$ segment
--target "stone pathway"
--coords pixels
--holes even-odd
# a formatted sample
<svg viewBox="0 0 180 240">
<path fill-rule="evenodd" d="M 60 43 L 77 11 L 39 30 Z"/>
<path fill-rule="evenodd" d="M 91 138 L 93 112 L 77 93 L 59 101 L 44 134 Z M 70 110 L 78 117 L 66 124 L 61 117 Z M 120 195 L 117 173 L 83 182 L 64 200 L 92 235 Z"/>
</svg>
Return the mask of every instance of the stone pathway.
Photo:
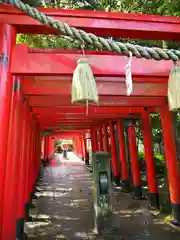
<svg viewBox="0 0 180 240">
<path fill-rule="evenodd" d="M 176 240 L 180 239 L 180 232 L 173 230 L 168 226 L 157 220 L 152 217 L 147 210 L 148 201 L 138 201 L 132 200 L 132 195 L 121 193 L 117 190 L 114 191 L 113 196 L 113 218 L 110 227 L 111 231 L 108 233 L 104 233 L 103 236 L 96 236 L 92 234 L 93 226 L 93 217 L 92 188 L 92 183 L 91 174 L 77 157 L 72 153 L 68 153 L 69 160 L 65 161 L 58 156 L 54 159 L 52 166 L 44 168 L 44 176 L 39 182 L 38 187 L 40 191 L 37 193 L 38 199 L 35 203 L 36 208 L 31 211 L 34 221 L 31 223 L 26 223 L 25 229 L 29 239 L 36 240 L 65 239 L 69 240 L 94 239 L 107 239 L 111 240 L 115 239 L 120 240 L 160 240 L 158 239 L 169 240 L 173 239 Z"/>
</svg>

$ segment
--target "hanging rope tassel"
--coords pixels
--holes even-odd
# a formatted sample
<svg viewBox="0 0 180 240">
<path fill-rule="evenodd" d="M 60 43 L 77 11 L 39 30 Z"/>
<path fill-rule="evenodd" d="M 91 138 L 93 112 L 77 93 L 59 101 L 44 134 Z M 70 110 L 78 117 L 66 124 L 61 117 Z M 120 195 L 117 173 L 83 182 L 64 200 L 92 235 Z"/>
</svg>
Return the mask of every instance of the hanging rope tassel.
<svg viewBox="0 0 180 240">
<path fill-rule="evenodd" d="M 83 104 L 88 108 L 89 103 L 90 104 L 98 104 L 99 100 L 97 89 L 96 82 L 95 78 L 94 78 L 92 70 L 86 58 L 80 58 L 77 63 L 77 66 L 74 72 L 73 76 L 72 85 L 72 89 L 71 102 L 74 104 Z M 86 108 L 87 112 L 88 114 L 88 111 Z"/>
<path fill-rule="evenodd" d="M 175 111 L 179 109 L 180 107 L 180 66 L 175 64 L 175 65 L 171 70 L 169 77 L 168 84 L 168 99 L 170 111 Z"/>
</svg>

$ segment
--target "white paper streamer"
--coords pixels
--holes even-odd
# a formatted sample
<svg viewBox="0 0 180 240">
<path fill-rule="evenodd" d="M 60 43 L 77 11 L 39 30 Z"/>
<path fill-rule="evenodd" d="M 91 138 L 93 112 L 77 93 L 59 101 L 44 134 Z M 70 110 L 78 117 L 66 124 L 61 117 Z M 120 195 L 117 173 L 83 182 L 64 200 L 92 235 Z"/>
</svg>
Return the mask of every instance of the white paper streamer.
<svg viewBox="0 0 180 240">
<path fill-rule="evenodd" d="M 125 78 L 126 84 L 126 95 L 129 96 L 130 96 L 133 90 L 132 77 L 131 64 L 132 66 L 132 54 L 130 51 L 130 55 L 129 60 L 126 66 L 125 67 L 125 72 L 126 80 Z"/>
</svg>

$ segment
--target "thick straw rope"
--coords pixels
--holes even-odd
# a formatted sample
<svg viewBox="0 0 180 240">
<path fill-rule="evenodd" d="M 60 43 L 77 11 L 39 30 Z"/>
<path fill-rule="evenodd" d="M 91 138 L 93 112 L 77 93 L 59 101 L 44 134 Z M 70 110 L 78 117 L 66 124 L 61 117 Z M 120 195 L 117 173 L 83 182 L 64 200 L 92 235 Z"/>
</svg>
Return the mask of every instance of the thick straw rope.
<svg viewBox="0 0 180 240">
<path fill-rule="evenodd" d="M 48 26 L 54 28 L 58 32 L 65 35 L 84 43 L 92 45 L 98 49 L 103 50 L 113 51 L 125 56 L 129 56 L 129 53 L 132 52 L 132 55 L 138 58 L 152 59 L 159 60 L 172 60 L 175 62 L 180 59 L 180 51 L 172 49 L 168 50 L 169 49 L 163 49 L 155 47 L 149 48 L 151 47 L 144 47 L 139 45 L 135 45 L 128 43 L 124 43 L 115 41 L 110 39 L 106 39 L 102 38 L 90 33 L 86 33 L 85 31 L 71 27 L 68 24 L 60 22 L 48 16 L 27 4 L 25 4 L 19 0 L 0 0 L 4 3 L 9 4 L 22 11 L 26 13 L 33 18 L 37 20 L 41 23 Z"/>
</svg>

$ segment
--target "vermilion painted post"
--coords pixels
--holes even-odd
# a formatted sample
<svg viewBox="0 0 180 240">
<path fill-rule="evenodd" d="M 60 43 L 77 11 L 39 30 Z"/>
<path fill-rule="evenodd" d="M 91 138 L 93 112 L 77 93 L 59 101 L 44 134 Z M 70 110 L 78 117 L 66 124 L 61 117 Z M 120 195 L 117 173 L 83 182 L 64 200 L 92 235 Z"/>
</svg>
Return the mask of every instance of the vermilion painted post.
<svg viewBox="0 0 180 240">
<path fill-rule="evenodd" d="M 73 151 L 76 155 L 77 150 L 76 149 L 76 138 L 74 136 L 73 141 Z"/>
<path fill-rule="evenodd" d="M 34 193 L 36 189 L 36 185 L 38 180 L 39 166 L 40 161 L 39 156 L 39 142 L 40 144 L 39 135 L 40 135 L 39 130 L 39 124 L 36 118 L 36 132 L 35 137 L 34 152 L 34 156 L 33 160 L 34 160 L 33 164 L 34 166 L 33 170 L 34 174 L 33 183 L 34 188 L 33 189 L 33 193 Z"/>
<path fill-rule="evenodd" d="M 23 239 L 24 235 L 24 223 L 25 211 L 24 204 L 25 192 L 26 182 L 27 162 L 27 151 L 28 133 L 29 121 L 29 117 L 28 112 L 29 114 L 27 101 L 25 98 L 23 105 L 22 121 L 22 126 L 21 145 L 21 150 L 18 164 L 19 166 L 19 174 L 18 193 L 17 216 L 17 224 L 16 235 L 16 239 Z"/>
<path fill-rule="evenodd" d="M 173 218 L 174 216 L 173 224 L 180 226 L 180 173 L 178 161 L 176 153 L 177 150 L 173 132 L 173 127 L 172 112 L 170 112 L 167 105 L 163 107 L 162 106 L 161 113 L 162 127 L 163 131 L 164 143 L 165 147 L 166 161 L 168 173 L 169 188 L 170 192 L 170 196 L 172 208 Z"/>
<path fill-rule="evenodd" d="M 80 137 L 76 136 L 76 155 L 79 156 L 79 138 Z"/>
<path fill-rule="evenodd" d="M 76 153 L 77 157 L 79 153 L 79 146 L 78 141 L 78 137 L 76 137 Z"/>
<path fill-rule="evenodd" d="M 25 206 L 25 219 L 26 221 L 31 220 L 31 217 L 29 216 L 29 212 L 30 194 L 30 181 L 31 165 L 32 165 L 31 162 L 32 158 L 31 160 L 32 145 L 33 129 L 32 124 L 33 126 L 33 114 L 34 113 L 30 112 L 29 117 L 29 125 L 28 132 L 27 151 L 27 157 L 26 174 L 26 178 L 25 183 L 26 181 L 25 196 L 25 202 L 24 200 Z"/>
<path fill-rule="evenodd" d="M 136 127 L 134 126 L 129 126 L 128 129 L 128 133 L 129 145 L 131 160 L 132 170 L 133 180 L 134 194 L 134 198 L 138 200 L 141 200 L 142 198 L 141 178 L 140 171 L 140 167 L 138 157 L 138 152 L 136 134 Z"/>
<path fill-rule="evenodd" d="M 55 149 L 55 140 L 52 136 L 52 155 L 54 153 Z"/>
<path fill-rule="evenodd" d="M 123 121 L 119 119 L 117 121 L 117 129 L 119 142 L 120 146 L 120 150 L 119 152 L 120 156 L 121 172 L 121 178 L 122 186 L 123 186 L 125 191 L 129 191 L 129 182 L 128 169 L 127 162 L 126 147 L 125 143 L 124 128 Z"/>
<path fill-rule="evenodd" d="M 0 163 L 1 161 L 0 168 L 0 222 L 0 238 L 1 236 L 2 225 L 3 209 L 3 200 L 2 202 L 4 192 L 5 178 L 6 160 L 7 150 L 8 134 L 9 130 L 10 112 L 11 107 L 12 85 L 12 76 L 9 72 L 11 64 L 11 56 L 12 50 L 15 45 L 16 41 L 16 31 L 14 27 L 7 24 L 0 24 L 0 50 L 1 56 L 3 53 L 2 59 L 0 65 L 0 120 L 1 118 L 0 125 Z"/>
<path fill-rule="evenodd" d="M 47 135 L 45 135 L 44 140 L 44 160 L 47 161 L 48 161 L 48 148 L 49 136 Z"/>
<path fill-rule="evenodd" d="M 78 141 L 76 136 L 75 139 L 75 148 L 76 152 L 75 152 L 77 156 L 78 154 Z"/>
<path fill-rule="evenodd" d="M 84 144 L 83 135 L 81 135 L 80 138 L 80 142 L 81 156 L 83 157 L 81 157 L 84 162 L 85 160 L 85 155 L 84 148 Z"/>
<path fill-rule="evenodd" d="M 85 161 L 86 165 L 89 165 L 89 158 L 87 148 L 87 140 L 85 136 L 84 135 L 83 141 L 84 149 L 85 157 Z"/>
<path fill-rule="evenodd" d="M 82 135 L 79 135 L 79 147 L 80 147 L 79 151 L 80 149 L 79 153 L 79 157 L 83 160 L 83 146 Z"/>
<path fill-rule="evenodd" d="M 52 158 L 54 151 L 54 140 L 52 136 L 51 137 L 51 158 Z"/>
<path fill-rule="evenodd" d="M 49 136 L 48 143 L 48 158 L 50 161 L 52 154 L 52 136 Z"/>
<path fill-rule="evenodd" d="M 42 143 L 42 147 L 43 159 L 43 163 L 45 160 L 46 149 L 45 146 L 45 136 L 43 134 Z"/>
<path fill-rule="evenodd" d="M 30 201 L 34 196 L 34 188 L 35 180 L 34 182 L 35 176 L 34 168 L 35 162 L 34 164 L 35 158 L 35 147 L 36 147 L 35 145 L 36 141 L 35 143 L 36 137 L 36 132 L 37 122 L 35 116 L 32 117 L 34 117 L 33 120 L 34 120 L 33 123 L 33 131 L 32 144 L 31 159 L 30 177 L 30 182 L 29 180 L 30 184 L 29 186 L 30 190 Z"/>
<path fill-rule="evenodd" d="M 11 106 L 11 113 L 9 131 L 8 142 L 6 162 L 5 185 L 4 191 L 3 206 L 3 215 L 2 230 L 2 234 L 1 239 L 3 240 L 12 239 L 16 239 L 16 224 L 17 210 L 18 200 L 17 195 L 18 189 L 17 187 L 19 183 L 19 166 L 20 148 L 20 144 L 22 125 L 22 116 L 21 118 L 23 100 L 22 95 L 20 91 L 20 80 L 14 77 L 13 80 L 13 90 Z"/>
<path fill-rule="evenodd" d="M 113 175 L 114 181 L 118 186 L 120 182 L 120 177 L 119 173 L 118 164 L 117 152 L 116 147 L 115 132 L 114 125 L 112 121 L 109 122 L 110 131 L 110 135 L 111 149 L 112 161 L 112 165 Z"/>
<path fill-rule="evenodd" d="M 92 153 L 96 152 L 95 151 L 94 138 L 94 132 L 92 128 L 90 132 L 91 138 L 91 143 Z"/>
<path fill-rule="evenodd" d="M 78 155 L 78 141 L 77 137 L 75 137 L 76 149 L 76 155 Z"/>
<path fill-rule="evenodd" d="M 107 124 L 103 124 L 103 148 L 105 152 L 109 152 L 109 139 L 107 127 Z"/>
<path fill-rule="evenodd" d="M 97 152 L 98 150 L 98 142 L 97 135 L 97 131 L 96 127 L 93 127 L 92 130 L 93 142 L 94 148 L 94 152 Z"/>
<path fill-rule="evenodd" d="M 37 175 L 36 180 L 37 181 L 40 175 L 41 158 L 41 147 L 42 135 L 39 122 L 37 124 L 37 141 L 36 139 L 37 143 L 37 155 L 36 153 L 37 157 L 36 170 L 37 174 L 35 175 Z M 53 142 L 54 144 L 54 140 L 53 138 Z M 54 153 L 54 150 L 53 151 Z"/>
<path fill-rule="evenodd" d="M 77 136 L 76 139 L 76 155 L 79 156 L 79 140 Z"/>
<path fill-rule="evenodd" d="M 29 112 L 29 116 L 28 118 L 29 122 L 29 126 L 27 134 L 28 135 L 27 138 L 28 138 L 27 141 L 27 161 L 26 174 L 26 178 L 25 182 L 26 180 L 25 196 L 25 204 L 29 204 L 28 203 L 30 199 L 29 184 L 30 175 L 31 159 L 31 152 L 32 138 L 33 132 L 32 134 L 32 129 L 33 113 L 31 112 Z"/>
<path fill-rule="evenodd" d="M 36 142 L 36 155 L 35 170 L 36 174 L 35 181 L 37 185 L 37 183 L 40 175 L 40 171 L 41 157 L 41 136 L 40 125 L 38 121 L 37 122 L 37 127 Z M 54 143 L 54 138 L 53 141 Z M 34 190 L 36 190 L 35 188 Z"/>
<path fill-rule="evenodd" d="M 35 177 L 34 181 L 37 183 L 38 178 L 39 164 L 39 141 L 40 143 L 39 138 L 39 125 L 37 120 L 36 122 L 36 126 L 37 124 L 36 131 L 35 146 L 35 165 L 34 163 L 35 167 L 34 165 L 35 173 Z"/>
<path fill-rule="evenodd" d="M 151 127 L 150 118 L 149 114 L 147 110 L 144 110 L 142 114 L 142 125 L 144 144 L 145 155 L 147 174 L 148 179 L 149 195 L 149 199 L 150 203 L 149 207 L 153 209 L 158 209 L 159 207 L 159 197 L 157 181 L 156 175 L 156 171 L 154 157 L 153 153 L 152 140 L 152 132 Z"/>
<path fill-rule="evenodd" d="M 47 139 L 47 160 L 49 164 L 50 154 L 50 142 L 51 138 L 48 134 Z"/>
<path fill-rule="evenodd" d="M 84 137 L 85 136 L 81 135 L 81 139 L 82 153 L 82 160 L 85 161 L 85 157 L 84 144 Z"/>
<path fill-rule="evenodd" d="M 102 151 L 103 151 L 103 137 L 102 133 L 102 129 L 101 125 L 98 129 L 98 134 L 99 146 L 99 150 Z"/>
</svg>

